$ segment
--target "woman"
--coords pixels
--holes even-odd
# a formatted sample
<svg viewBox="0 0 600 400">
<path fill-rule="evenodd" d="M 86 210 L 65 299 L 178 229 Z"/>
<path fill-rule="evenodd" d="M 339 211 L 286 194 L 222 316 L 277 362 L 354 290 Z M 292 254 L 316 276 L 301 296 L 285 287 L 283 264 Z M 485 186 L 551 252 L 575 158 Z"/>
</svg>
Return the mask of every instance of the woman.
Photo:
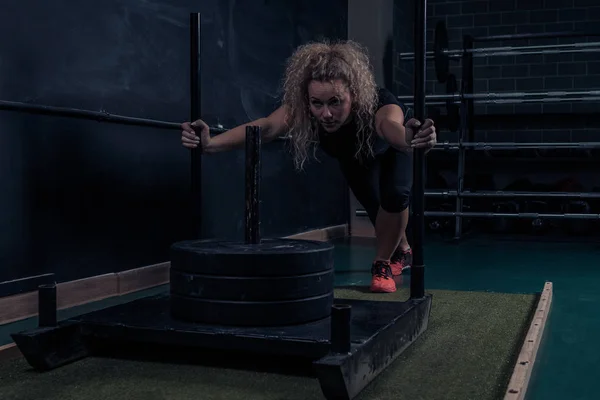
<svg viewBox="0 0 600 400">
<path fill-rule="evenodd" d="M 241 147 L 245 140 L 245 127 L 249 125 L 260 126 L 265 143 L 285 134 L 289 135 L 296 169 L 302 169 L 310 151 L 319 146 L 327 154 L 337 159 L 350 188 L 359 202 L 363 205 L 375 229 L 377 240 L 376 256 L 371 267 L 372 278 L 371 292 L 395 292 L 396 286 L 392 276 L 401 274 L 403 269 L 410 268 L 411 252 L 405 232 L 409 214 L 408 208 L 412 183 L 412 148 L 433 148 L 437 139 L 431 119 L 422 124 L 413 118 L 405 124 L 406 109 L 389 91 L 377 87 L 366 51 L 357 43 L 349 41 L 335 43 L 321 42 L 300 46 L 288 60 L 283 85 L 283 98 L 281 106 L 268 116 L 237 127 L 211 138 L 208 125 L 201 120 L 183 123 L 182 142 L 186 148 L 194 149 L 200 145 L 203 152 L 209 154 Z"/>
</svg>

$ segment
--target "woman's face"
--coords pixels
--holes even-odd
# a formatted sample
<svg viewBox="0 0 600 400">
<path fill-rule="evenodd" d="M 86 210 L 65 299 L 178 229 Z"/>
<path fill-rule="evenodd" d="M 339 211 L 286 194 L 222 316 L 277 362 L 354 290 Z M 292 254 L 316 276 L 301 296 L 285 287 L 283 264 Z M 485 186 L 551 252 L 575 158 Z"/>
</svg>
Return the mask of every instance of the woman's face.
<svg viewBox="0 0 600 400">
<path fill-rule="evenodd" d="M 341 80 L 336 80 L 332 82 L 311 81 L 308 86 L 309 105 L 311 113 L 327 132 L 335 132 L 350 118 L 352 100 L 347 85 Z"/>
</svg>

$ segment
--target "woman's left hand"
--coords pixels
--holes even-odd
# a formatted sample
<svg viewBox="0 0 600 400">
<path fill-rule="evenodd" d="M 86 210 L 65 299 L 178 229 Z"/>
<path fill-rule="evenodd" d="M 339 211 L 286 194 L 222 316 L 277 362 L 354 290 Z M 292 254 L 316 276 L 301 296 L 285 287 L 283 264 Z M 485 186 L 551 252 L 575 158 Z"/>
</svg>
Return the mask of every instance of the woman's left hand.
<svg viewBox="0 0 600 400">
<path fill-rule="evenodd" d="M 422 125 L 417 119 L 413 118 L 406 123 L 405 128 L 411 130 L 410 135 L 407 137 L 412 137 L 411 144 L 411 148 L 424 148 L 428 150 L 432 148 L 436 145 L 437 141 L 436 131 L 433 120 L 427 118 Z"/>
</svg>

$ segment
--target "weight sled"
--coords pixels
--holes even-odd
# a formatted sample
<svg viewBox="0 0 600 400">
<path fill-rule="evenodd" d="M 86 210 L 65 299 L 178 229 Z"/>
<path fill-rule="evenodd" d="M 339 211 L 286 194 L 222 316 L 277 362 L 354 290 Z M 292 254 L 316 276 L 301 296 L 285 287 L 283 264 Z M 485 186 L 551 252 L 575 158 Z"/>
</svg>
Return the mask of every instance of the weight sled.
<svg viewBox="0 0 600 400">
<path fill-rule="evenodd" d="M 12 338 L 30 365 L 37 371 L 48 371 L 90 356 L 101 357 L 106 355 L 106 349 L 111 348 L 111 357 L 120 351 L 124 353 L 133 345 L 151 346 L 151 352 L 163 352 L 168 355 L 171 348 L 182 348 L 200 359 L 206 351 L 215 350 L 232 351 L 246 358 L 258 360 L 270 356 L 286 356 L 286 363 L 312 362 L 312 374 L 318 379 L 325 399 L 353 399 L 427 329 L 431 303 L 431 296 L 399 302 L 334 299 L 329 316 L 312 322 L 283 326 L 232 326 L 204 324 L 177 319 L 171 314 L 170 293 L 160 295 L 137 300 L 53 323 L 52 316 L 40 315 L 48 326 L 13 334 Z M 45 304 L 40 306 L 40 311 L 48 314 L 56 313 Z M 41 299 L 51 301 L 47 286 Z"/>
</svg>

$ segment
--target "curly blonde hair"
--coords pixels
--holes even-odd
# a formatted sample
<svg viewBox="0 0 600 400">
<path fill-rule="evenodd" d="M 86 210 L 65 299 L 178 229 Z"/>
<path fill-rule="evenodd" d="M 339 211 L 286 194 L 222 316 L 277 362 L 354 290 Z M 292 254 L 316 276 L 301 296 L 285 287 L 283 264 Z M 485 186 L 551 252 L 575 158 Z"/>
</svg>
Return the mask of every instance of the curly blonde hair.
<svg viewBox="0 0 600 400">
<path fill-rule="evenodd" d="M 283 104 L 287 109 L 287 131 L 290 138 L 295 169 L 301 170 L 308 157 L 308 153 L 311 148 L 315 157 L 318 141 L 318 124 L 310 114 L 308 95 L 308 86 L 311 80 L 330 82 L 341 79 L 347 86 L 351 94 L 353 117 L 357 125 L 358 147 L 355 157 L 359 159 L 366 153 L 373 154 L 371 139 L 374 131 L 374 115 L 377 102 L 377 87 L 367 52 L 363 46 L 351 40 L 331 42 L 325 41 L 308 43 L 297 48 L 287 62 L 283 83 Z"/>
</svg>

